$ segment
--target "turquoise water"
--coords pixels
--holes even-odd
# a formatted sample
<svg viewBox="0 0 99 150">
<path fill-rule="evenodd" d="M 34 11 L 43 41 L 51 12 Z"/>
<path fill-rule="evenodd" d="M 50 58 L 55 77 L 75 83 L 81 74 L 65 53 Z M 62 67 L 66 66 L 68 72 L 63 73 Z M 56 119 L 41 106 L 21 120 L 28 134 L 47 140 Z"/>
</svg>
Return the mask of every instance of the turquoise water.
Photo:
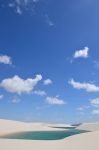
<svg viewBox="0 0 99 150">
<path fill-rule="evenodd" d="M 1 138 L 14 139 L 18 139 L 33 140 L 56 140 L 63 139 L 70 136 L 77 134 L 85 133 L 86 131 L 74 129 L 69 129 L 71 130 L 63 131 L 49 131 L 35 132 L 23 132 L 11 134 L 4 136 L 0 137 Z"/>
</svg>

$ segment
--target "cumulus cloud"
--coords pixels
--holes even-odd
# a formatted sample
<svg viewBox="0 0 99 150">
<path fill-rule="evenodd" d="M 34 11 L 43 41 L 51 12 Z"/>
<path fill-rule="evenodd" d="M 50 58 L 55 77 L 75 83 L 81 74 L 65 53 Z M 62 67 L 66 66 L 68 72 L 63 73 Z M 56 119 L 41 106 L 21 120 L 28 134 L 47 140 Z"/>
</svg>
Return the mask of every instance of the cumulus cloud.
<svg viewBox="0 0 99 150">
<path fill-rule="evenodd" d="M 60 99 L 57 97 L 47 97 L 46 100 L 47 103 L 53 105 L 64 105 L 65 104 L 64 100 Z"/>
<path fill-rule="evenodd" d="M 91 105 L 97 107 L 99 106 L 99 98 L 94 99 L 90 100 Z"/>
<path fill-rule="evenodd" d="M 5 64 L 11 65 L 12 63 L 11 57 L 6 55 L 0 55 L 0 63 Z"/>
<path fill-rule="evenodd" d="M 99 86 L 97 86 L 94 84 L 84 82 L 84 83 L 77 82 L 73 79 L 72 79 L 68 82 L 71 86 L 72 84 L 72 87 L 79 90 L 82 89 L 88 92 L 99 92 Z"/>
<path fill-rule="evenodd" d="M 0 86 L 6 90 L 7 91 L 13 93 L 21 94 L 24 93 L 28 93 L 32 92 L 32 91 L 37 84 L 42 78 L 42 76 L 40 75 L 36 75 L 36 77 L 34 79 L 30 78 L 29 78 L 25 80 L 21 78 L 17 75 L 13 76 L 15 77 L 5 79 L 1 81 L 3 82 L 0 83 Z"/>
<path fill-rule="evenodd" d="M 51 79 L 47 79 L 43 81 L 44 85 L 48 85 L 53 83 Z"/>
<path fill-rule="evenodd" d="M 88 47 L 84 47 L 84 49 L 75 51 L 74 55 L 73 56 L 74 58 L 78 58 L 82 57 L 83 58 L 87 58 L 88 56 L 89 48 Z"/>
<path fill-rule="evenodd" d="M 41 90 L 36 90 L 38 91 L 34 91 L 34 95 L 35 94 L 39 96 L 46 96 L 46 92 Z"/>
<path fill-rule="evenodd" d="M 99 109 L 95 109 L 97 110 L 93 110 L 92 113 L 94 115 L 99 115 Z"/>
<path fill-rule="evenodd" d="M 0 95 L 0 100 L 2 100 L 4 96 L 5 95 Z"/>
</svg>

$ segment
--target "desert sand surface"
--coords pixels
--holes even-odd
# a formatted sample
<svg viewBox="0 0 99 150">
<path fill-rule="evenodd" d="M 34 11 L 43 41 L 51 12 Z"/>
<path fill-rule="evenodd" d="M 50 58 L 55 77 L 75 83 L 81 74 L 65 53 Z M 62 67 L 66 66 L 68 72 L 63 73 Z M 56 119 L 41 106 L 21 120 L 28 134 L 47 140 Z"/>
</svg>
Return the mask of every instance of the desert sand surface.
<svg viewBox="0 0 99 150">
<path fill-rule="evenodd" d="M 76 128 L 80 129 L 89 130 L 92 132 L 83 133 L 78 135 L 76 135 L 60 140 L 54 140 L 50 141 L 44 140 L 26 140 L 8 139 L 0 139 L 0 149 L 3 150 L 34 150 L 32 149 L 39 150 L 76 150 L 99 150 L 99 123 L 88 123 L 84 124 L 83 124 Z M 0 134 L 6 134 L 14 132 L 27 131 L 48 131 L 57 130 L 58 129 L 53 128 L 52 128 L 48 126 L 50 124 L 38 123 L 23 123 L 15 121 L 5 120 L 0 120 Z M 50 125 L 52 125 L 51 123 Z"/>
<path fill-rule="evenodd" d="M 57 128 L 52 128 L 55 127 L 62 127 L 60 126 L 64 127 L 62 126 L 67 127 L 71 127 L 70 125 L 56 124 L 39 123 L 30 123 L 22 122 L 7 120 L 0 119 L 0 135 L 2 135 L 12 133 L 18 132 L 33 131 L 52 131 L 63 130 L 65 129 Z"/>
<path fill-rule="evenodd" d="M 85 123 L 83 124 L 76 128 L 78 129 L 90 131 L 95 131 L 99 130 L 99 122 L 95 123 Z"/>
<path fill-rule="evenodd" d="M 99 150 L 99 131 L 94 131 L 96 132 L 85 133 L 78 135 L 72 136 L 63 140 L 53 141 L 34 141 L 18 140 L 11 140 L 1 139 L 0 142 L 0 149 L 5 150 L 33 150 L 33 149 L 38 150 L 66 150 L 66 149 L 69 150 Z"/>
</svg>

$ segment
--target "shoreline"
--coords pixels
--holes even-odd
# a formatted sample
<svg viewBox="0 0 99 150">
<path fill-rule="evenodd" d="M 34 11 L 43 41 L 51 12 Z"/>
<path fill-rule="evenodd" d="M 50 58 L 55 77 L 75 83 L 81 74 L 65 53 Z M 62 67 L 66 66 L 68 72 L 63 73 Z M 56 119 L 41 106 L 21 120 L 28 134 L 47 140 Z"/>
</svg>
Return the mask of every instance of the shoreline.
<svg viewBox="0 0 99 150">
<path fill-rule="evenodd" d="M 24 132 L 32 132 L 37 131 L 35 132 L 40 131 L 63 131 L 68 129 L 59 128 L 63 125 L 59 124 L 61 125 L 57 124 L 53 124 L 41 123 L 29 123 L 21 122 L 17 121 L 7 120 L 0 119 L 0 136 L 13 133 Z M 64 125 L 64 127 L 73 127 L 69 125 L 68 125 Z M 57 126 L 57 128 L 54 127 Z"/>
<path fill-rule="evenodd" d="M 26 150 L 33 150 L 33 148 L 36 150 L 52 150 L 50 149 L 59 150 L 85 150 L 99 150 L 99 123 L 86 123 L 81 125 L 76 129 L 89 130 L 92 132 L 88 132 L 80 134 L 79 134 L 64 138 L 65 139 L 55 140 L 28 140 L 20 139 L 22 140 L 12 139 L 0 139 L 0 148 L 3 150 L 21 150 L 19 149 Z M 5 134 L 18 132 L 22 132 L 28 131 L 26 132 L 37 131 L 58 131 L 65 131 L 62 129 L 58 129 L 58 130 L 54 128 L 49 127 L 49 124 L 41 123 L 25 123 L 16 121 L 2 120 L 0 118 L 0 135 Z M 67 126 L 69 126 L 68 124 Z M 55 125 L 56 127 L 56 124 Z M 58 126 L 59 128 L 59 125 Z"/>
<path fill-rule="evenodd" d="M 99 150 L 99 140 L 98 142 L 99 135 L 99 131 L 94 131 L 96 132 L 84 133 L 80 135 L 75 135 L 71 137 L 66 138 L 62 140 L 50 141 L 29 140 L 16 140 L 4 139 L 0 139 L 0 146 L 2 149 L 3 150 L 9 150 L 7 149 L 14 150 L 12 149 L 16 150 L 20 149 L 27 150 L 32 150 L 34 148 L 37 150 L 50 150 L 54 148 L 56 150 L 56 149 L 59 150 L 67 150 L 65 149 L 72 150 L 91 150 L 96 149 L 94 150 Z"/>
</svg>

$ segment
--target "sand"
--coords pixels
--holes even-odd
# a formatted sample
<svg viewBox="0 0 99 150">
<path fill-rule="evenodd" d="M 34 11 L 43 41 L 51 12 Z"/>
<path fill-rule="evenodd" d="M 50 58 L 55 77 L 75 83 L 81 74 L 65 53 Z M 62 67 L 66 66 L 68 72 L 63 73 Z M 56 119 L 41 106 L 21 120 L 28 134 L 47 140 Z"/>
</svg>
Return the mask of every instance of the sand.
<svg viewBox="0 0 99 150">
<path fill-rule="evenodd" d="M 78 128 L 82 129 L 82 128 L 90 130 L 92 130 L 92 132 L 85 133 L 77 135 L 72 136 L 62 140 L 50 141 L 44 141 L 26 140 L 16 140 L 0 139 L 0 149 L 3 150 L 37 150 L 99 150 L 99 131 L 97 127 L 99 126 L 98 122 L 93 124 L 85 124 L 78 127 Z M 0 123 L 0 132 L 1 134 L 1 131 L 3 135 L 4 131 L 2 132 L 1 129 L 5 130 L 3 129 L 6 127 L 6 131 L 7 133 L 9 128 L 10 129 L 9 133 L 10 132 L 14 131 L 16 127 L 16 131 L 21 131 L 23 126 L 24 128 L 23 130 L 40 130 L 44 129 L 49 130 L 47 129 L 51 130 L 52 129 L 45 124 L 39 124 L 35 123 L 27 124 L 26 122 L 26 126 L 25 128 L 25 123 L 16 122 L 10 121 L 1 120 Z M 19 127 L 20 125 L 21 129 Z M 28 128 L 31 127 L 31 129 Z M 3 128 L 2 126 L 3 124 Z M 5 124 L 6 122 L 6 125 Z M 55 128 L 54 129 L 55 131 Z"/>
<path fill-rule="evenodd" d="M 70 150 L 99 150 L 99 131 L 95 131 L 97 132 L 86 133 L 80 134 L 82 135 L 77 135 L 67 138 L 63 140 L 53 141 L 33 141 L 17 140 L 9 140 L 1 139 L 0 142 L 0 149 L 3 150 L 31 150 L 35 149 L 36 150 L 67 150 L 65 149 Z"/>
<path fill-rule="evenodd" d="M 95 131 L 99 130 L 99 122 L 95 123 L 85 123 L 81 125 L 78 127 L 76 128 L 78 129 L 91 131 Z"/>
<path fill-rule="evenodd" d="M 70 125 L 56 124 L 39 123 L 30 123 L 15 121 L 10 120 L 6 120 L 0 119 L 0 135 L 2 135 L 12 133 L 18 132 L 33 131 L 56 131 L 65 130 L 60 128 L 55 128 L 55 126 L 58 127 L 64 127 L 62 126 L 67 127 L 71 127 Z"/>
</svg>

